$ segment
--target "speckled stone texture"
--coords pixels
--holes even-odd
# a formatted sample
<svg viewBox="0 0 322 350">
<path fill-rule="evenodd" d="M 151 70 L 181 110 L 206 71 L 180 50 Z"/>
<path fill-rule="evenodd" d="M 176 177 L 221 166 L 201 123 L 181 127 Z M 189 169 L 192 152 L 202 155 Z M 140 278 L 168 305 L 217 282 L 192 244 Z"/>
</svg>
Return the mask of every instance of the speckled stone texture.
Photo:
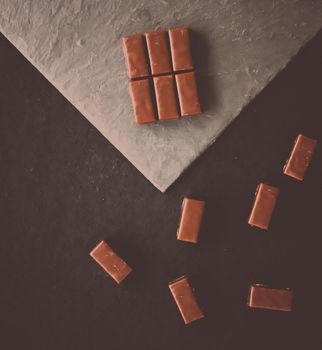
<svg viewBox="0 0 322 350">
<path fill-rule="evenodd" d="M 0 0 L 0 28 L 3 33 L 72 104 L 161 191 L 165 191 L 178 177 L 217 137 L 228 124 L 239 114 L 243 107 L 263 89 L 309 39 L 315 35 L 322 25 L 322 1 L 315 0 L 260 1 L 256 0 L 216 1 L 162 1 L 136 0 L 132 1 L 30 0 Z M 197 68 L 201 98 L 204 112 L 202 116 L 146 126 L 134 125 L 121 42 L 123 36 L 138 32 L 143 32 L 172 27 L 187 24 L 192 30 L 191 34 L 194 63 Z"/>
</svg>

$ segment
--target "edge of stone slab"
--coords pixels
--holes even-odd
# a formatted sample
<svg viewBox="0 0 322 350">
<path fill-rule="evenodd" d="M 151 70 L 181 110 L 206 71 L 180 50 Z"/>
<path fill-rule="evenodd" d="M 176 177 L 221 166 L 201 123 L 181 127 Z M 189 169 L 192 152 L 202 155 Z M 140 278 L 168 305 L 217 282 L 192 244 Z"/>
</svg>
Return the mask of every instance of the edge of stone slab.
<svg viewBox="0 0 322 350">
<path fill-rule="evenodd" d="M 109 141 L 102 133 L 91 121 L 87 119 L 79 108 L 73 104 L 68 99 L 59 88 L 52 83 L 44 72 L 33 64 L 28 57 L 28 55 L 22 50 L 17 48 L 14 42 L 4 33 L 2 28 L 0 26 L 0 32 L 28 61 L 66 100 L 76 108 L 79 112 L 90 124 L 94 126 L 97 131 L 119 152 L 123 155 L 125 159 L 131 163 L 144 177 L 148 181 L 161 192 L 164 193 L 172 186 L 173 186 L 180 177 L 190 168 L 194 161 L 202 155 L 221 135 L 229 124 L 240 115 L 241 111 L 264 90 L 273 79 L 290 63 L 299 52 L 305 48 L 310 41 L 311 41 L 320 33 L 321 29 L 316 32 L 311 34 L 304 40 L 302 45 L 298 48 L 285 64 L 284 64 L 275 72 L 269 76 L 263 89 L 261 89 L 255 92 L 253 96 L 248 98 L 234 114 L 232 114 L 228 120 L 222 126 L 215 137 L 211 141 L 208 145 L 207 145 L 195 155 L 193 159 L 191 159 L 189 164 L 176 174 L 168 181 L 168 184 L 160 184 L 156 182 L 152 179 L 147 178 L 139 168 L 118 149 L 114 144 Z"/>
<path fill-rule="evenodd" d="M 228 126 L 232 124 L 235 119 L 238 118 L 241 113 L 247 105 L 251 102 L 268 87 L 268 86 L 293 60 L 297 55 L 307 47 L 310 43 L 312 41 L 318 36 L 322 29 L 319 30 L 308 37 L 289 59 L 286 63 L 281 66 L 277 71 L 269 76 L 266 82 L 265 87 L 256 92 L 253 96 L 248 98 L 236 113 L 228 119 L 218 132 L 218 133 L 214 138 L 204 149 L 199 152 L 195 158 L 195 160 L 205 153 L 215 142 L 224 132 Z M 194 161 L 192 161 L 189 165 L 185 167 L 179 175 L 167 186 L 158 186 L 149 180 L 149 181 L 163 193 L 164 193 L 177 182 L 180 177 L 193 165 Z"/>
</svg>

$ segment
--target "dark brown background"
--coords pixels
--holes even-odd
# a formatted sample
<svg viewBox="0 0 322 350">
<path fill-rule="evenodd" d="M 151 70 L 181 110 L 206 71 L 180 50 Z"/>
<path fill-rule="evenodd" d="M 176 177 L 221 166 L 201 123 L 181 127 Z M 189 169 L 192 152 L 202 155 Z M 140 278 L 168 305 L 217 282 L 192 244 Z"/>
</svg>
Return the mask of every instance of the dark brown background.
<svg viewBox="0 0 322 350">
<path fill-rule="evenodd" d="M 283 175 L 282 168 L 297 134 L 301 133 L 322 140 L 322 33 L 320 33 L 270 85 L 252 102 L 209 150 L 164 194 L 155 189 L 127 160 L 96 131 L 4 37 L 0 36 L 0 182 L 1 186 L 0 201 L 0 333 L 1 349 L 124 349 L 128 348 L 159 349 L 321 349 L 322 296 L 321 253 L 322 141 L 318 146 L 305 181 L 301 184 Z M 248 285 L 254 282 L 293 288 L 295 292 L 295 308 L 292 314 L 247 310 L 246 303 Z M 185 194 L 207 199 L 207 209 L 199 244 L 195 246 L 176 241 L 176 231 L 182 198 Z M 169 281 L 185 273 L 189 274 L 207 318 L 185 327 L 167 286 Z M 269 233 L 247 226 L 247 220 L 258 181 L 266 181 L 281 188 L 281 192 Z M 135 270 L 121 286 L 117 286 L 91 259 L 87 253 L 102 239 L 106 239 Z"/>
</svg>

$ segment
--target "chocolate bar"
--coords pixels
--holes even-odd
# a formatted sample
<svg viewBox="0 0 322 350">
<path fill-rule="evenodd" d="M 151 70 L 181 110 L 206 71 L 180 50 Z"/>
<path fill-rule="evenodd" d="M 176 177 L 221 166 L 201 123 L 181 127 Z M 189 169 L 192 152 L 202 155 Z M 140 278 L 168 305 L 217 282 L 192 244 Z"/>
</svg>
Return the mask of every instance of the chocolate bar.
<svg viewBox="0 0 322 350">
<path fill-rule="evenodd" d="M 284 167 L 284 174 L 285 174 L 298 180 L 302 181 L 304 178 L 312 156 L 317 143 L 317 141 L 303 135 L 299 134 L 296 140 L 292 151 L 289 158 Z"/>
<path fill-rule="evenodd" d="M 198 93 L 196 78 L 191 58 L 189 32 L 187 27 L 180 27 L 171 29 L 167 31 L 158 31 L 145 33 L 145 37 L 140 34 L 129 36 L 123 38 L 123 45 L 128 71 L 128 75 L 131 80 L 130 87 L 135 118 L 138 124 L 152 123 L 157 119 L 161 120 L 174 119 L 184 116 L 196 115 L 201 113 L 201 108 Z M 155 95 L 158 114 L 154 109 L 154 95 Z M 150 84 L 150 79 L 153 78 L 154 84 Z M 173 75 L 177 78 L 174 85 Z M 140 84 L 133 81 L 143 80 Z M 150 63 L 151 73 L 150 74 L 148 61 Z"/>
<path fill-rule="evenodd" d="M 292 311 L 293 293 L 290 289 L 275 289 L 266 287 L 258 284 L 255 284 L 250 286 L 249 290 L 248 301 L 247 303 L 250 308 L 255 308 L 282 311 L 288 312 Z"/>
<path fill-rule="evenodd" d="M 190 73 L 176 74 L 176 81 L 177 87 L 180 106 L 182 116 L 189 116 L 196 115 L 201 113 L 201 109 L 198 92 L 197 88 L 196 77 L 194 72 L 188 72 Z"/>
<path fill-rule="evenodd" d="M 132 102 L 135 118 L 136 123 L 141 124 L 151 123 L 155 121 L 155 114 L 151 95 L 150 88 L 150 83 L 149 79 L 138 80 L 130 81 L 129 85 L 131 94 Z"/>
<path fill-rule="evenodd" d="M 204 201 L 188 198 L 184 198 L 182 205 L 181 217 L 177 233 L 177 239 L 180 240 L 193 243 L 197 243 L 198 241 L 199 234 L 205 203 Z"/>
<path fill-rule="evenodd" d="M 193 67 L 191 54 L 190 45 L 189 31 L 187 27 L 180 27 L 176 28 L 169 29 L 169 35 L 171 51 L 172 59 L 173 70 L 176 72 L 177 71 L 191 70 L 195 67 Z"/>
<path fill-rule="evenodd" d="M 271 218 L 276 202 L 279 193 L 279 189 L 275 187 L 262 183 L 260 183 L 257 188 L 255 196 L 255 200 L 248 222 L 252 226 L 256 226 L 263 229 L 268 229 Z"/>
<path fill-rule="evenodd" d="M 179 118 L 179 114 L 177 105 L 175 88 L 174 83 L 174 79 L 172 75 L 167 75 L 165 76 L 153 77 L 156 99 L 157 103 L 158 115 L 159 120 L 175 119 Z"/>
<path fill-rule="evenodd" d="M 123 38 L 123 47 L 127 68 L 129 78 L 132 79 L 147 77 L 149 74 L 148 64 L 147 62 L 144 43 L 144 37 L 140 34 L 134 34 L 136 35 L 128 36 Z"/>
<path fill-rule="evenodd" d="M 167 31 L 157 31 L 155 32 L 150 32 L 145 34 L 149 56 L 150 64 L 152 75 L 156 75 L 165 73 L 169 73 L 172 71 L 170 55 L 167 38 Z"/>
<path fill-rule="evenodd" d="M 192 289 L 186 276 L 183 276 L 169 283 L 169 287 L 181 314 L 185 324 L 188 324 L 196 320 L 200 319 L 204 317 L 204 315 L 199 306 L 196 300 L 193 289 Z"/>
<path fill-rule="evenodd" d="M 117 255 L 107 243 L 103 240 L 90 252 L 90 256 L 106 271 L 119 285 L 132 270 L 132 268 L 121 258 Z"/>
</svg>

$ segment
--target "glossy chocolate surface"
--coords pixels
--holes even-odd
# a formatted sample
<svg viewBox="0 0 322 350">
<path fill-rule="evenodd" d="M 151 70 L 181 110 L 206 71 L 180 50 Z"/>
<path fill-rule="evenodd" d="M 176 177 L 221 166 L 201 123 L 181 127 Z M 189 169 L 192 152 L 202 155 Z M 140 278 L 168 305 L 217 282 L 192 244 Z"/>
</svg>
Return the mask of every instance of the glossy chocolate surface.
<svg viewBox="0 0 322 350">
<path fill-rule="evenodd" d="M 149 75 L 148 65 L 145 51 L 143 35 L 139 34 L 134 34 L 136 35 L 128 36 L 123 38 L 123 47 L 127 68 L 129 79 L 133 79 L 145 77 Z"/>
<path fill-rule="evenodd" d="M 204 315 L 199 306 L 196 300 L 193 289 L 192 289 L 186 276 L 183 276 L 169 283 L 169 287 L 181 314 L 186 325 L 196 320 L 200 319 L 204 317 Z"/>
<path fill-rule="evenodd" d="M 290 312 L 292 310 L 293 294 L 292 290 L 286 289 L 276 289 L 270 288 L 260 285 L 255 284 L 250 286 L 249 290 L 248 301 L 248 306 L 252 308 L 256 308 L 273 310 Z"/>
<path fill-rule="evenodd" d="M 101 241 L 90 253 L 90 256 L 110 275 L 119 285 L 123 281 L 126 276 L 133 270 L 123 259 L 119 257 L 105 241 Z"/>
<path fill-rule="evenodd" d="M 145 34 L 147 45 L 152 75 L 154 75 L 166 73 L 170 73 L 172 70 L 171 62 L 170 53 L 168 45 L 168 35 L 166 31 L 158 31 L 154 32 L 149 32 Z"/>
<path fill-rule="evenodd" d="M 203 214 L 205 205 L 204 201 L 197 200 L 189 198 L 184 198 L 182 205 L 182 209 L 180 221 L 177 233 L 177 239 L 180 240 L 193 243 L 197 243 L 198 241 L 200 228 Z"/>
<path fill-rule="evenodd" d="M 167 75 L 165 76 L 153 77 L 155 93 L 157 103 L 158 115 L 159 120 L 175 119 L 179 118 L 179 113 L 177 105 L 175 86 L 174 79 L 172 75 Z"/>
<path fill-rule="evenodd" d="M 304 179 L 307 169 L 309 165 L 315 148 L 317 143 L 317 141 L 303 135 L 299 134 L 295 141 L 294 146 L 289 158 L 284 167 L 284 174 L 285 174 L 294 178 L 301 181 Z"/>
<path fill-rule="evenodd" d="M 129 86 L 131 94 L 132 102 L 134 113 L 136 123 L 141 124 L 151 123 L 155 121 L 155 114 L 151 95 L 149 79 L 144 79 L 142 80 L 130 81 Z"/>
<path fill-rule="evenodd" d="M 279 193 L 279 189 L 275 187 L 262 183 L 260 183 L 257 188 L 254 204 L 249 218 L 248 222 L 251 226 L 255 226 L 264 229 L 268 229 L 271 218 L 276 202 Z"/>
<path fill-rule="evenodd" d="M 189 31 L 187 27 L 180 27 L 176 28 L 169 29 L 169 35 L 171 51 L 173 69 L 174 71 L 191 70 L 194 68 L 193 66 L 191 54 L 190 44 Z"/>
<path fill-rule="evenodd" d="M 189 116 L 196 115 L 201 113 L 201 109 L 198 92 L 195 73 L 193 71 L 188 73 L 178 74 L 174 77 L 176 77 L 176 81 L 177 87 L 180 106 L 182 116 Z"/>
</svg>

